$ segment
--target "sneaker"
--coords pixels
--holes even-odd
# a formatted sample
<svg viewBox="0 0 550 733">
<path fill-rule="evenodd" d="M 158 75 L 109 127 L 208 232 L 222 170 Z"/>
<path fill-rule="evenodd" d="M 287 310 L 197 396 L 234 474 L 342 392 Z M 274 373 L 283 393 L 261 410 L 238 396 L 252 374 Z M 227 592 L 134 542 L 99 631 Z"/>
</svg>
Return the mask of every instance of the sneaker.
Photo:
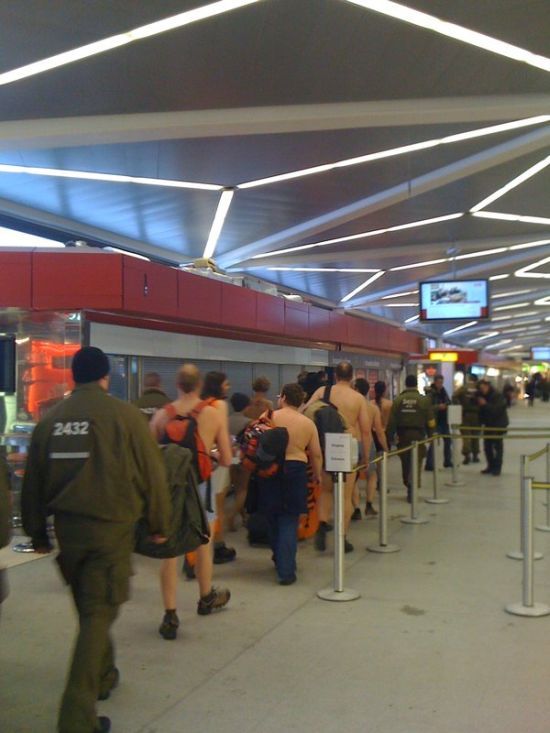
<svg viewBox="0 0 550 733">
<path fill-rule="evenodd" d="M 372 505 L 372 504 L 368 503 L 365 510 L 365 516 L 368 520 L 368 518 L 373 518 L 379 515 L 378 514 L 378 513 Z"/>
<path fill-rule="evenodd" d="M 96 726 L 93 733 L 108 733 L 111 729 L 111 722 L 109 718 L 105 716 L 99 716 L 97 719 Z"/>
<path fill-rule="evenodd" d="M 482 470 L 480 473 L 483 474 L 490 474 L 492 473 L 492 469 L 488 467 L 487 468 Z"/>
<path fill-rule="evenodd" d="M 98 698 L 99 701 L 104 701 L 109 699 L 111 692 L 119 685 L 120 679 L 120 674 L 119 670 L 114 666 L 107 676 L 107 683 L 106 690 L 99 693 Z"/>
<path fill-rule="evenodd" d="M 345 555 L 354 551 L 354 547 L 345 537 L 344 539 L 344 547 Z"/>
<path fill-rule="evenodd" d="M 230 548 L 225 545 L 225 543 L 222 543 L 214 548 L 214 556 L 213 560 L 214 564 L 222 564 L 234 561 L 236 558 L 236 551 L 234 548 Z"/>
<path fill-rule="evenodd" d="M 297 581 L 297 579 L 296 575 L 292 575 L 291 577 L 285 578 L 279 580 L 279 585 L 284 586 L 289 586 L 293 584 Z"/>
<path fill-rule="evenodd" d="M 179 620 L 175 611 L 166 611 L 162 622 L 159 628 L 159 634 L 166 640 L 176 640 L 179 624 Z"/>
<path fill-rule="evenodd" d="M 358 521 L 362 519 L 362 516 L 361 511 L 359 507 L 356 507 L 353 512 L 351 517 L 351 521 Z"/>
<path fill-rule="evenodd" d="M 214 610 L 218 610 L 226 606 L 230 599 L 231 595 L 228 589 L 213 587 L 211 591 L 208 595 L 201 597 L 198 603 L 197 612 L 200 615 L 210 615 Z"/>
<path fill-rule="evenodd" d="M 316 551 L 324 552 L 326 549 L 326 536 L 327 530 L 326 523 L 321 522 L 315 535 L 315 539 L 314 543 Z"/>
<path fill-rule="evenodd" d="M 182 571 L 185 575 L 188 580 L 192 580 L 196 578 L 195 567 L 189 563 L 187 557 L 185 557 L 183 566 Z"/>
</svg>

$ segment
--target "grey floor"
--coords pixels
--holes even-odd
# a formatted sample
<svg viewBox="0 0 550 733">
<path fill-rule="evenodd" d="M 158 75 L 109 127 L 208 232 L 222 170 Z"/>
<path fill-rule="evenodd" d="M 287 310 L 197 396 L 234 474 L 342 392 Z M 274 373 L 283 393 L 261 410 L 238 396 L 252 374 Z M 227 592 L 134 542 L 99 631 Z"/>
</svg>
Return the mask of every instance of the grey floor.
<svg viewBox="0 0 550 733">
<path fill-rule="evenodd" d="M 550 644 L 550 617 L 531 620 L 507 615 L 502 607 L 521 598 L 521 564 L 504 557 L 507 551 L 518 547 L 518 455 L 535 450 L 543 441 L 508 442 L 502 478 L 480 476 L 478 464 L 460 469 L 467 486 L 443 490 L 452 503 L 438 506 L 422 504 L 421 511 L 431 522 L 422 526 L 403 526 L 397 518 L 408 510 L 399 487 L 397 458 L 391 463 L 390 535 L 403 551 L 386 556 L 367 553 L 364 546 L 376 540 L 377 522 L 356 522 L 350 534 L 357 551 L 346 558 L 346 583 L 363 594 L 360 600 L 339 605 L 318 600 L 314 592 L 331 582 L 332 555 L 319 556 L 308 542 L 299 549 L 299 584 L 284 589 L 276 585 L 268 551 L 248 548 L 242 531 L 229 537 L 239 551 L 238 562 L 217 569 L 217 582 L 229 585 L 234 596 L 228 609 L 213 617 L 196 616 L 196 585 L 182 580 L 180 595 L 181 635 L 175 643 L 164 642 L 156 633 L 161 613 L 155 562 L 137 559 L 132 601 L 126 605 L 114 629 L 123 682 L 110 701 L 100 704 L 99 712 L 111 716 L 114 733 L 274 733 L 304 731 L 363 733 L 548 733 L 550 729 Z M 69 599 L 58 577 L 51 557 L 10 568 L 11 594 L 2 609 L 0 628 L 0 732 L 5 733 L 52 733 L 76 623 Z M 550 534 L 537 532 L 537 546 L 547 557 L 536 564 L 536 599 L 550 604 Z M 514 424 L 550 426 L 550 405 L 538 405 L 531 411 L 521 404 L 510 411 Z M 539 522 L 544 517 L 539 494 L 536 511 Z M 534 474 L 543 479 L 542 462 Z M 451 475 L 441 471 L 442 484 Z"/>
</svg>

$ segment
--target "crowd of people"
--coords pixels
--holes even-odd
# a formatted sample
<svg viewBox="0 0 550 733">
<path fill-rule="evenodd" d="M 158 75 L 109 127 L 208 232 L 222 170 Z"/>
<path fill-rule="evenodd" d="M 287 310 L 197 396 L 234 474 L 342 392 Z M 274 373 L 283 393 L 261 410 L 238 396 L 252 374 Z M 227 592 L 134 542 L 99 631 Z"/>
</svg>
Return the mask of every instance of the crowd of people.
<svg viewBox="0 0 550 733">
<path fill-rule="evenodd" d="M 173 496 L 167 482 L 167 445 L 190 451 L 205 530 L 185 560 L 184 572 L 198 582 L 197 614 L 206 616 L 225 607 L 231 598 L 230 590 L 213 585 L 214 565 L 236 560 L 236 550 L 226 545 L 225 533 L 250 520 L 252 511 L 264 518 L 277 580 L 282 587 L 297 581 L 296 557 L 300 517 L 308 512 L 308 482 L 319 486 L 314 547 L 325 553 L 333 519 L 333 478 L 323 467 L 324 432 L 350 432 L 357 445 L 357 465 L 363 468 L 366 519 L 376 516 L 375 502 L 379 476 L 373 459 L 396 443 L 400 449 L 434 434 L 449 435 L 448 408 L 451 403 L 462 405 L 462 430 L 482 427 L 487 466 L 481 473 L 500 475 L 504 443 L 491 428 L 507 428 L 506 399 L 485 380 L 478 381 L 472 376 L 450 397 L 439 374 L 425 395 L 419 394 L 416 375 L 407 375 L 404 390 L 391 402 L 384 381 L 372 386 L 361 377 L 355 379 L 352 364 L 343 361 L 335 367 L 332 381 L 325 372 L 301 373 L 296 383 L 283 385 L 275 405 L 268 397 L 272 385 L 265 376 L 254 380 L 251 395 L 233 392 L 225 374 L 216 371 L 202 376 L 194 364 L 183 364 L 176 376 L 177 400 L 170 401 L 156 372 L 145 375 L 143 393 L 133 406 L 109 395 L 109 359 L 100 349 L 85 346 L 73 357 L 74 392 L 37 424 L 32 437 L 22 492 L 22 521 L 36 553 L 49 553 L 54 549 L 46 521 L 53 514 L 59 569 L 71 591 L 79 619 L 79 631 L 59 714 L 58 733 L 105 733 L 110 730 L 110 719 L 96 714 L 96 701 L 107 699 L 120 680 L 109 631 L 128 595 L 136 523 L 145 521 L 151 545 L 161 548 L 169 542 L 174 523 Z M 164 551 L 158 564 L 164 615 L 158 630 L 162 638 L 173 642 L 178 634 L 177 594 L 181 555 Z M 345 476 L 344 525 L 346 533 L 351 521 L 362 519 L 359 489 L 359 471 Z M 256 453 L 271 456 L 272 466 L 254 473 L 243 463 L 244 444 L 252 433 L 257 439 Z M 479 461 L 479 436 L 463 432 L 464 463 Z M 400 453 L 403 483 L 411 500 L 411 452 Z M 449 440 L 444 436 L 444 467 L 453 465 Z M 7 480 L 0 472 L 0 499 L 4 510 Z M 432 447 L 426 457 L 426 470 L 433 470 Z M 355 549 L 345 536 L 345 552 Z M 420 448 L 418 486 L 424 448 Z M 8 540 L 0 526 L 0 542 Z"/>
</svg>

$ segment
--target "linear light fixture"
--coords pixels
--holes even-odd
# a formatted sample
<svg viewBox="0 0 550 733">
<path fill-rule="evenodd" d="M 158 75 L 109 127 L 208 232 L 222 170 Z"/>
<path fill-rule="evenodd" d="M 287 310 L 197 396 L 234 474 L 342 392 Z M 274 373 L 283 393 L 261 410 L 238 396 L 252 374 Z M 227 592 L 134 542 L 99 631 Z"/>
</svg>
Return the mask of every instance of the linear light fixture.
<svg viewBox="0 0 550 733">
<path fill-rule="evenodd" d="M 4 227 L 0 227 L 0 248 L 10 249 L 23 248 L 64 248 L 64 244 L 60 242 L 48 239 L 16 230 L 11 229 Z"/>
<path fill-rule="evenodd" d="M 491 295 L 491 299 L 497 299 L 504 298 L 527 293 L 532 291 L 532 287 L 528 289 L 521 290 L 504 292 Z"/>
<path fill-rule="evenodd" d="M 541 240 L 514 245 L 509 247 L 510 250 L 518 250 L 542 246 L 550 244 L 550 239 Z"/>
<path fill-rule="evenodd" d="M 497 343 L 487 345 L 486 349 L 492 349 L 499 348 L 500 346 L 508 344 L 513 342 L 513 339 L 503 339 L 503 340 L 496 342 Z"/>
<path fill-rule="evenodd" d="M 405 291 L 400 293 L 388 295 L 382 297 L 381 300 L 393 299 L 402 297 L 410 295 L 418 294 L 420 290 L 413 290 L 411 291 Z"/>
<path fill-rule="evenodd" d="M 381 270 L 373 275 L 360 285 L 341 299 L 341 304 L 350 300 L 365 289 L 371 284 L 385 274 L 385 270 Z"/>
<path fill-rule="evenodd" d="M 391 232 L 429 225 L 462 217 L 464 213 L 454 213 L 448 215 L 410 222 L 403 224 L 381 229 L 369 231 L 314 243 L 307 244 L 289 248 L 256 255 L 251 259 L 261 259 L 283 254 L 315 248 L 322 247 L 349 241 L 354 241 L 359 239 L 372 237 Z"/>
<path fill-rule="evenodd" d="M 466 329 L 471 327 L 472 326 L 477 324 L 479 322 L 476 320 L 469 322 L 445 331 L 444 330 L 443 335 L 449 335 Z"/>
<path fill-rule="evenodd" d="M 395 308 L 404 307 L 418 307 L 418 303 L 416 302 L 410 303 L 412 302 L 408 302 L 404 303 L 384 303 L 376 304 L 370 303 L 370 305 L 379 305 L 385 307 Z"/>
<path fill-rule="evenodd" d="M 261 0 L 221 0 L 216 2 L 171 16 L 95 42 L 10 70 L 0 74 L 0 85 L 7 84 L 72 63 L 94 55 L 100 54 L 118 47 L 162 33 L 242 7 L 256 3 Z"/>
<path fill-rule="evenodd" d="M 350 158 L 275 175 L 239 184 L 236 188 L 249 189 L 318 174 L 341 168 L 348 167 L 431 148 L 441 145 L 453 143 L 535 125 L 550 121 L 550 114 L 537 116 L 476 129 L 435 139 L 423 141 Z"/>
<path fill-rule="evenodd" d="M 501 316 L 493 316 L 490 321 L 497 321 L 513 319 L 517 320 L 518 319 L 524 318 L 535 315 L 538 315 L 538 311 L 528 311 L 528 312 L 512 314 Z"/>
<path fill-rule="evenodd" d="M 507 251 L 508 247 L 502 247 L 498 248 L 494 248 L 494 249 L 478 251 L 466 254 L 454 256 L 448 259 L 451 261 L 456 261 L 486 256 L 493 254 L 501 253 Z"/>
<path fill-rule="evenodd" d="M 550 279 L 550 273 L 536 273 L 531 271 L 534 269 L 540 267 L 550 262 L 550 257 L 547 257 L 517 270 L 514 274 L 516 277 L 520 277 L 540 279 Z"/>
<path fill-rule="evenodd" d="M 391 272 L 405 270 L 432 265 L 444 263 L 448 261 L 448 258 L 442 258 L 438 259 L 425 261 L 394 267 L 389 270 Z"/>
<path fill-rule="evenodd" d="M 500 331 L 493 331 L 495 332 L 485 334 L 481 336 L 475 338 L 468 341 L 468 344 L 478 343 L 479 342 L 496 337 L 496 336 L 500 335 Z"/>
<path fill-rule="evenodd" d="M 419 315 L 416 315 L 406 319 L 404 322 L 406 324 L 412 323 L 418 320 L 419 320 Z"/>
<path fill-rule="evenodd" d="M 496 275 L 489 277 L 489 280 L 492 281 L 502 280 L 510 277 L 510 275 L 508 274 L 498 274 L 500 275 Z"/>
<path fill-rule="evenodd" d="M 203 254 L 203 258 L 208 259 L 212 257 L 215 251 L 221 231 L 230 207 L 234 194 L 234 189 L 226 189 L 221 194 L 216 212 L 205 248 Z"/>
<path fill-rule="evenodd" d="M 509 305 L 497 306 L 492 309 L 495 311 L 500 311 L 520 308 L 523 307 L 530 305 L 530 303 L 528 302 L 522 302 L 524 303 L 520 303 Z"/>
<path fill-rule="evenodd" d="M 541 298 L 534 301 L 534 305 L 541 306 L 549 305 L 550 307 L 550 296 L 545 296 Z"/>
<path fill-rule="evenodd" d="M 471 214 L 477 212 L 483 209 L 487 206 L 518 186 L 547 167 L 550 163 L 550 155 L 529 168 L 487 197 L 470 209 Z"/>
<path fill-rule="evenodd" d="M 453 39 L 505 57 L 510 59 L 528 64 L 545 71 L 550 72 L 550 59 L 522 48 L 469 29 L 457 24 L 442 20 L 432 15 L 411 8 L 391 0 L 346 0 L 351 3 L 362 7 L 435 32 Z"/>
<path fill-rule="evenodd" d="M 343 268 L 303 267 L 281 266 L 272 266 L 274 267 L 261 268 L 270 271 L 311 272 L 322 272 L 335 273 L 339 272 L 344 273 L 374 273 L 379 272 L 380 268 Z"/>
<path fill-rule="evenodd" d="M 120 183 L 130 183 L 144 185 L 199 190 L 218 191 L 223 189 L 222 185 L 193 182 L 132 176 L 97 172 L 59 169 L 5 164 L 0 164 L 0 173 L 37 175 L 41 176 L 52 177 Z"/>
<path fill-rule="evenodd" d="M 150 258 L 140 254 L 122 249 L 115 247 L 109 246 L 101 248 L 105 251 L 120 254 L 142 260 L 150 261 Z"/>
<path fill-rule="evenodd" d="M 496 220 L 508 221 L 546 225 L 550 225 L 550 218 L 518 215 L 498 212 L 479 211 L 473 213 L 473 216 L 480 218 L 484 218 Z"/>
</svg>

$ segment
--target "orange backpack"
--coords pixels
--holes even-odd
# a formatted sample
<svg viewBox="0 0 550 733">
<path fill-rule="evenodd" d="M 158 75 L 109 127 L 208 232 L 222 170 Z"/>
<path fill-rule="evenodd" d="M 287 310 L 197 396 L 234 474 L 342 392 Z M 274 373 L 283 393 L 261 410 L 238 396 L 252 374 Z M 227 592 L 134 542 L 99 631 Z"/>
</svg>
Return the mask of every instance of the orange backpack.
<svg viewBox="0 0 550 733">
<path fill-rule="evenodd" d="M 213 469 L 211 456 L 206 449 L 198 429 L 198 417 L 204 408 L 215 404 L 216 400 L 211 397 L 200 402 L 188 413 L 184 415 L 178 414 L 173 402 L 164 407 L 169 419 L 165 427 L 165 433 L 160 442 L 164 444 L 173 443 L 189 449 L 193 455 L 193 463 L 197 472 L 199 482 L 207 481 L 211 476 Z"/>
</svg>

